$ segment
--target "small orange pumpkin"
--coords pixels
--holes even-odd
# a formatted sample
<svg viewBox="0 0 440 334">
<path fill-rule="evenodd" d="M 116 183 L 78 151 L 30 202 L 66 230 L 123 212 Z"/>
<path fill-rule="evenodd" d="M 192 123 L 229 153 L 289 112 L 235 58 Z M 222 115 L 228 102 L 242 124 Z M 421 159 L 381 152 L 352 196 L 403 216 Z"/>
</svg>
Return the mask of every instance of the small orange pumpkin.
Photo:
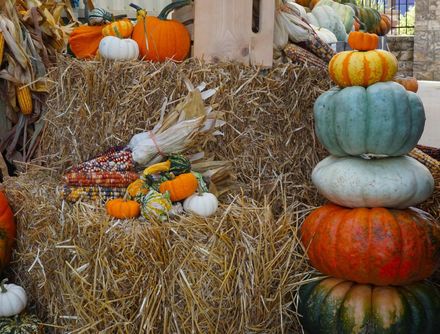
<svg viewBox="0 0 440 334">
<path fill-rule="evenodd" d="M 117 21 L 110 24 L 106 26 L 102 29 L 102 32 L 103 36 L 115 36 L 119 38 L 126 38 L 130 37 L 133 31 L 133 25 L 131 21 L 127 19 Z"/>
<path fill-rule="evenodd" d="M 9 263 L 11 259 L 12 251 L 16 236 L 16 226 L 13 213 L 5 194 L 0 190 L 0 273 Z"/>
<path fill-rule="evenodd" d="M 389 32 L 391 29 L 391 20 L 389 16 L 385 14 L 382 13 L 381 16 L 381 20 L 376 28 L 375 33 L 380 36 L 384 36 L 389 33 Z"/>
<path fill-rule="evenodd" d="M 350 47 L 354 50 L 363 51 L 367 51 L 374 50 L 377 48 L 379 39 L 377 35 L 375 34 L 366 33 L 357 31 L 356 31 L 349 33 L 348 39 L 348 43 Z"/>
<path fill-rule="evenodd" d="M 405 87 L 406 90 L 409 91 L 416 93 L 418 90 L 418 82 L 416 78 L 412 77 L 397 77 L 392 81 L 394 81 L 400 84 Z"/>
<path fill-rule="evenodd" d="M 113 217 L 120 219 L 135 218 L 140 215 L 140 204 L 135 201 L 129 200 L 125 200 L 121 198 L 110 200 L 106 203 L 106 209 L 108 214 Z"/>
<path fill-rule="evenodd" d="M 198 187 L 198 182 L 196 177 L 191 173 L 185 173 L 187 174 L 182 174 L 176 177 L 172 180 L 166 181 L 160 185 L 159 189 L 162 194 L 169 192 L 171 201 L 174 202 L 180 201 L 187 198 L 193 194 L 194 194 Z"/>
</svg>

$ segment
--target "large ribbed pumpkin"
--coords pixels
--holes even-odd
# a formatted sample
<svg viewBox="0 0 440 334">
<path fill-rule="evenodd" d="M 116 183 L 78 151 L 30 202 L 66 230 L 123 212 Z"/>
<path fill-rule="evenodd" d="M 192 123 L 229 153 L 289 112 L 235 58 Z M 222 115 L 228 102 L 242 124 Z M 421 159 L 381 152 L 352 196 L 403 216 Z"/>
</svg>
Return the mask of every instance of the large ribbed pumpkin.
<svg viewBox="0 0 440 334">
<path fill-rule="evenodd" d="M 299 291 L 299 306 L 300 320 L 307 333 L 314 334 L 438 334 L 440 327 L 440 290 L 428 282 L 414 284 L 401 287 L 380 287 L 369 285 L 362 285 L 334 278 L 328 278 L 323 280 L 313 282 L 301 287 Z"/>
<path fill-rule="evenodd" d="M 399 84 L 392 82 L 377 83 L 366 88 L 358 86 L 341 89 L 334 88 L 322 94 L 316 101 L 314 105 L 315 130 L 319 140 L 332 155 L 339 156 L 371 154 L 393 156 L 400 156 L 409 153 L 417 144 L 423 132 L 425 123 L 425 115 L 423 105 L 419 97 L 415 94 L 407 91 Z"/>
<path fill-rule="evenodd" d="M 157 61 L 161 62 L 170 59 L 177 61 L 182 61 L 189 55 L 191 39 L 189 32 L 183 24 L 175 20 L 168 20 L 167 17 L 171 11 L 187 4 L 187 1 L 178 1 L 172 3 L 164 8 L 158 17 L 146 16 L 145 12 L 138 7 L 137 23 L 134 28 L 132 38 L 138 43 L 141 57 L 145 60 Z"/>
<path fill-rule="evenodd" d="M 332 58 L 329 64 L 329 73 L 332 80 L 341 87 L 356 86 L 368 86 L 378 82 L 391 81 L 397 72 L 398 68 L 398 63 L 396 57 L 390 52 L 382 50 L 373 50 L 369 51 L 346 51 L 338 53 Z"/>
<path fill-rule="evenodd" d="M 12 253 L 13 245 L 15 241 L 16 235 L 16 227 L 14 217 L 12 210 L 9 205 L 8 201 L 4 193 L 0 190 L 0 273 L 10 261 Z"/>
<path fill-rule="evenodd" d="M 312 181 L 322 195 L 330 201 L 339 205 L 352 208 L 359 207 L 382 207 L 404 209 L 418 204 L 429 198 L 434 189 L 434 181 L 433 177 L 427 168 L 416 160 L 407 156 L 367 160 L 357 157 L 346 157 L 340 158 L 329 156 L 316 165 L 312 173 Z"/>
<path fill-rule="evenodd" d="M 366 284 L 383 285 L 404 285 L 427 278 L 433 273 L 440 261 L 440 226 L 433 218 L 424 212 L 416 209 L 396 210 L 381 208 L 365 208 L 349 209 L 332 204 L 328 204 L 313 211 L 307 218 L 301 228 L 301 239 L 312 265 L 323 274 Z"/>
</svg>

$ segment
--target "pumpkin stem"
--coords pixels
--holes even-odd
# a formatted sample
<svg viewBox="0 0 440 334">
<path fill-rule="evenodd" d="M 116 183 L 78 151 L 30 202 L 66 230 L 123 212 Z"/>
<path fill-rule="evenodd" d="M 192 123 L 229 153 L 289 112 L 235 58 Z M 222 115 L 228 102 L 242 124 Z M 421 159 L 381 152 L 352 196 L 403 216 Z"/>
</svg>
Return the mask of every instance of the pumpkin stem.
<svg viewBox="0 0 440 334">
<path fill-rule="evenodd" d="M 177 1 L 170 4 L 163 8 L 163 9 L 158 16 L 158 18 L 162 20 L 166 20 L 168 16 L 173 10 L 178 9 L 185 6 L 190 4 L 190 1 L 188 0 L 180 0 L 182 1 Z"/>
<path fill-rule="evenodd" d="M 137 10 L 141 10 L 143 9 L 139 6 L 135 4 L 131 3 L 130 2 L 129 6 Z"/>
<path fill-rule="evenodd" d="M 6 293 L 7 291 L 7 290 L 4 286 L 4 284 L 8 282 L 8 278 L 3 279 L 0 283 L 0 293 Z"/>
</svg>

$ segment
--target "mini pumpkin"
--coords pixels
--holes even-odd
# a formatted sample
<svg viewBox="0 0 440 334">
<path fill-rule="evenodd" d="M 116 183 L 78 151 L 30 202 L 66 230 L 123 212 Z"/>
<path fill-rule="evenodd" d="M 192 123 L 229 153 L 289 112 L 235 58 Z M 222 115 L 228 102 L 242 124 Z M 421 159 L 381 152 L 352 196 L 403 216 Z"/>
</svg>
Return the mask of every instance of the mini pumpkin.
<svg viewBox="0 0 440 334">
<path fill-rule="evenodd" d="M 397 77 L 393 80 L 396 82 L 402 85 L 408 91 L 410 91 L 416 93 L 418 90 L 418 82 L 416 78 L 412 77 Z"/>
<path fill-rule="evenodd" d="M 18 314 L 22 312 L 26 308 L 27 302 L 27 296 L 25 290 L 21 287 L 17 285 L 13 284 L 6 284 L 7 280 L 8 279 L 4 279 L 0 284 L 0 317 L 10 317 Z"/>
<path fill-rule="evenodd" d="M 206 217 L 212 216 L 216 212 L 218 208 L 218 201 L 216 196 L 211 193 L 205 192 L 200 194 L 199 193 L 192 195 L 185 200 L 183 206 L 185 211 L 190 212 L 199 216 Z"/>
<path fill-rule="evenodd" d="M 126 38 L 130 37 L 133 31 L 133 25 L 131 21 L 127 19 L 123 20 L 122 20 L 114 22 L 106 26 L 102 29 L 102 32 L 103 36 L 114 36 L 120 38 Z"/>
<path fill-rule="evenodd" d="M 348 43 L 350 47 L 354 50 L 363 51 L 367 51 L 374 50 L 377 48 L 379 40 L 378 35 L 374 34 L 367 33 L 356 31 L 349 33 L 348 39 Z"/>
<path fill-rule="evenodd" d="M 191 173 L 185 173 L 187 174 L 182 174 L 178 176 L 171 180 L 161 183 L 159 188 L 160 192 L 164 194 L 168 191 L 170 194 L 170 198 L 172 202 L 180 201 L 185 199 L 195 193 L 198 187 L 198 182 L 196 177 Z"/>
<path fill-rule="evenodd" d="M 391 29 L 391 20 L 389 16 L 383 13 L 381 15 L 381 19 L 377 27 L 376 28 L 375 33 L 380 36 L 384 36 L 389 33 L 389 32 Z"/>
<path fill-rule="evenodd" d="M 109 200 L 106 204 L 107 213 L 111 216 L 120 219 L 124 219 L 135 218 L 140 215 L 140 205 L 136 201 L 130 200 L 125 200 L 121 198 Z"/>
<path fill-rule="evenodd" d="M 138 6 L 131 4 L 137 11 L 137 22 L 133 31 L 132 38 L 138 43 L 141 57 L 145 60 L 162 62 L 168 59 L 179 61 L 183 60 L 189 55 L 191 39 L 189 32 L 183 24 L 175 20 L 168 20 L 167 17 L 172 10 L 179 8 L 188 4 L 188 1 L 176 1 L 165 7 L 161 12 L 158 17 L 150 16 L 146 16 L 146 12 Z"/>
<path fill-rule="evenodd" d="M 90 26 L 94 26 L 106 24 L 111 22 L 115 19 L 114 18 L 113 14 L 102 8 L 94 8 L 89 12 L 88 17 L 88 22 Z"/>
<path fill-rule="evenodd" d="M 5 194 L 0 190 L 0 273 L 9 263 L 11 258 L 12 252 L 13 247 L 16 236 L 16 227 L 14 217 L 12 210 L 9 205 L 8 201 Z"/>
<path fill-rule="evenodd" d="M 131 39 L 121 39 L 117 37 L 111 36 L 105 36 L 101 41 L 99 45 L 99 53 L 102 58 L 106 59 L 124 61 L 129 60 L 133 60 L 138 59 L 139 53 L 139 49 L 137 43 Z"/>
</svg>

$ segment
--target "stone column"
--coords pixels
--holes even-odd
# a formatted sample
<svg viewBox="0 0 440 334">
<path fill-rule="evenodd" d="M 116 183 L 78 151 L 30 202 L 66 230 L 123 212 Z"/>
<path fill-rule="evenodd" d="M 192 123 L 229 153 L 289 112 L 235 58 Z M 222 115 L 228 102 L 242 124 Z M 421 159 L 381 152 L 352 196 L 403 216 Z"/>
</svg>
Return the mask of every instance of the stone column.
<svg viewBox="0 0 440 334">
<path fill-rule="evenodd" d="M 431 80 L 440 81 L 440 0 L 416 0 L 416 7 L 415 29 L 414 48 L 414 64 L 413 69 L 415 77 L 420 80 Z"/>
</svg>

